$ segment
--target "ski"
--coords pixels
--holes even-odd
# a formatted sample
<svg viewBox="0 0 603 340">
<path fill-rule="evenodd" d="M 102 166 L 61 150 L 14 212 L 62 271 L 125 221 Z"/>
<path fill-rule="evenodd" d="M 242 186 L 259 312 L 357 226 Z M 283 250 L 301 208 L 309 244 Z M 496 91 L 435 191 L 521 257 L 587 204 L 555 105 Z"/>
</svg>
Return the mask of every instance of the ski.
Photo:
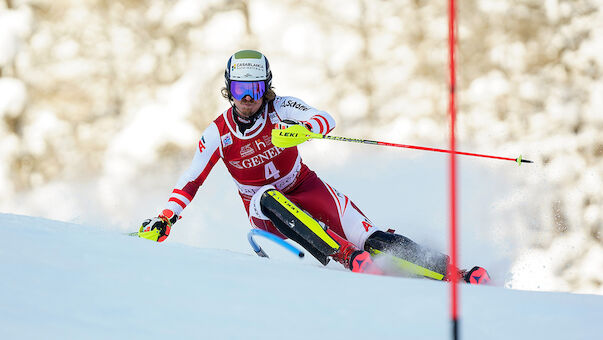
<svg viewBox="0 0 603 340">
<path fill-rule="evenodd" d="M 383 270 L 392 274 L 405 275 L 410 276 L 423 277 L 436 280 L 444 280 L 444 275 L 420 266 L 411 262 L 390 254 L 384 253 L 376 249 L 370 249 L 370 254 L 374 257 L 374 261 L 381 265 Z"/>
<path fill-rule="evenodd" d="M 393 255 L 381 252 L 380 250 L 371 249 L 371 256 L 374 256 L 374 260 L 380 268 L 384 271 L 386 276 L 400 276 L 424 278 L 441 281 L 450 281 L 450 279 L 444 275 L 433 271 Z M 459 282 L 463 282 L 475 285 L 479 285 L 490 284 L 491 278 L 485 267 L 475 266 L 469 270 L 458 270 L 458 278 Z"/>
</svg>

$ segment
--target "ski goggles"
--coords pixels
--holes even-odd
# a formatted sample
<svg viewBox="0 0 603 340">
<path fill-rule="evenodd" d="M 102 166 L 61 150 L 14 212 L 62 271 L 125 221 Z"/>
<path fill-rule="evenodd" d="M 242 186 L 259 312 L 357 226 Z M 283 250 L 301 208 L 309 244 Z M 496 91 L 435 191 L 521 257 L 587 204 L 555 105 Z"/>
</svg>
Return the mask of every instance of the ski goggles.
<svg viewBox="0 0 603 340">
<path fill-rule="evenodd" d="M 234 81 L 230 81 L 230 92 L 233 97 L 237 100 L 241 100 L 248 95 L 254 100 L 258 100 L 262 97 L 265 92 L 265 81 L 254 81 L 250 82 Z"/>
</svg>

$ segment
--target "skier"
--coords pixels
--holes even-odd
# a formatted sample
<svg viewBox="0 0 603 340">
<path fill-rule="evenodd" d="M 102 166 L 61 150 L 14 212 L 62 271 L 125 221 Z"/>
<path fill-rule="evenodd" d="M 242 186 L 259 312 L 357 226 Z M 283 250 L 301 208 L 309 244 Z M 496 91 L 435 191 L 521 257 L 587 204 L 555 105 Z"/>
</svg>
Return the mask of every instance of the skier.
<svg viewBox="0 0 603 340">
<path fill-rule="evenodd" d="M 232 106 L 218 116 L 204 131 L 190 166 L 180 177 L 163 211 L 157 217 L 143 221 L 138 236 L 161 242 L 165 240 L 184 209 L 189 204 L 217 161 L 222 159 L 237 186 L 252 227 L 259 228 L 299 243 L 324 265 L 332 258 L 354 272 L 382 274 L 382 270 L 372 262 L 371 254 L 384 253 L 393 256 L 409 273 L 447 281 L 448 256 L 422 247 L 402 235 L 379 230 L 349 198 L 322 180 L 302 162 L 297 147 L 281 148 L 272 145 L 271 134 L 273 129 L 287 129 L 298 124 L 315 133 L 326 134 L 335 129 L 335 120 L 327 112 L 315 109 L 298 98 L 277 96 L 272 87 L 272 74 L 267 58 L 258 51 L 244 50 L 235 53 L 228 60 L 225 70 L 225 86 L 221 93 Z M 481 281 L 489 280 L 483 268 L 475 267 L 470 274 L 486 275 Z"/>
</svg>

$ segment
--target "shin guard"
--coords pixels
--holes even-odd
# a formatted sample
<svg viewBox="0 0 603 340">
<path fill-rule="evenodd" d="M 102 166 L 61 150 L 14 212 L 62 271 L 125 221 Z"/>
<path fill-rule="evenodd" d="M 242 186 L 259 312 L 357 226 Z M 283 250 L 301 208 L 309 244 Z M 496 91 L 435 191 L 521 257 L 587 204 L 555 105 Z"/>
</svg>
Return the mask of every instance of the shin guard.
<svg viewBox="0 0 603 340">
<path fill-rule="evenodd" d="M 339 249 L 340 245 L 328 235 L 321 225 L 316 220 L 296 206 L 279 191 L 271 189 L 263 193 L 260 199 L 262 213 L 268 217 L 274 225 L 282 234 L 301 245 L 309 252 L 320 262 L 325 266 L 329 261 L 328 257 L 332 255 Z"/>
<path fill-rule="evenodd" d="M 384 254 L 392 257 L 392 266 L 407 274 L 426 277 L 438 280 L 443 280 L 447 272 L 447 267 L 449 260 L 448 256 L 419 245 L 413 241 L 401 235 L 388 232 L 376 231 L 365 241 L 365 250 L 374 255 Z"/>
</svg>

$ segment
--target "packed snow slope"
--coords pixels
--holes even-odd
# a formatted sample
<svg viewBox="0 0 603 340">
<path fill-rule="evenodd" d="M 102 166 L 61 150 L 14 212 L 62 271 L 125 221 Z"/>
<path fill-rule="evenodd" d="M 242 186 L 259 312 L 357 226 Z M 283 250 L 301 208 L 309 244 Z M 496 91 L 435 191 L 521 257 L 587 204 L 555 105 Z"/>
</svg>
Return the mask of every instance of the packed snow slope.
<svg viewBox="0 0 603 340">
<path fill-rule="evenodd" d="M 270 259 L 219 249 L 203 249 L 168 241 L 162 244 L 127 236 L 115 231 L 19 215 L 0 214 L 2 280 L 0 286 L 0 338 L 5 339 L 151 339 L 156 338 L 243 339 L 447 339 L 450 333 L 448 284 L 428 280 L 365 275 L 339 270 L 337 266 L 322 267 L 313 261 L 298 262 L 283 252 Z M 603 296 L 520 291 L 497 287 L 463 285 L 462 290 L 462 339 L 595 339 L 601 335 L 600 317 L 603 313 Z"/>
</svg>

